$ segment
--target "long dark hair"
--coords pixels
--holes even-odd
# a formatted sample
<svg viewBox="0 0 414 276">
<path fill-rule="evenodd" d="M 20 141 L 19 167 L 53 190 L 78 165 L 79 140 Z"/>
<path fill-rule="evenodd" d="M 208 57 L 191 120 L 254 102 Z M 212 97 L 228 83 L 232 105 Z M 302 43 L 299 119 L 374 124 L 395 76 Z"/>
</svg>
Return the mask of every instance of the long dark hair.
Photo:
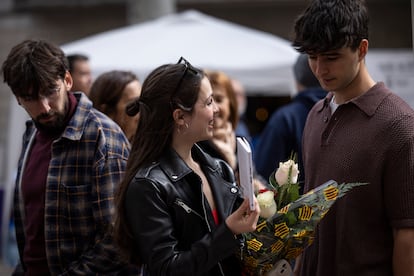
<svg viewBox="0 0 414 276">
<path fill-rule="evenodd" d="M 135 242 L 126 218 L 126 214 L 124 204 L 126 192 L 130 183 L 139 169 L 159 160 L 160 156 L 171 146 L 174 127 L 174 122 L 172 114 L 176 108 L 180 108 L 191 113 L 197 100 L 201 84 L 204 74 L 201 70 L 193 67 L 186 62 L 187 63 L 169 64 L 163 65 L 152 71 L 144 81 L 140 98 L 131 103 L 127 106 L 127 110 L 128 115 L 133 116 L 139 112 L 140 115 L 137 130 L 132 143 L 132 147 L 128 161 L 125 176 L 119 187 L 115 200 L 116 206 L 115 233 L 115 238 L 119 245 L 124 256 L 133 263 L 140 264 L 134 248 Z M 190 71 L 188 66 L 192 67 Z"/>
</svg>

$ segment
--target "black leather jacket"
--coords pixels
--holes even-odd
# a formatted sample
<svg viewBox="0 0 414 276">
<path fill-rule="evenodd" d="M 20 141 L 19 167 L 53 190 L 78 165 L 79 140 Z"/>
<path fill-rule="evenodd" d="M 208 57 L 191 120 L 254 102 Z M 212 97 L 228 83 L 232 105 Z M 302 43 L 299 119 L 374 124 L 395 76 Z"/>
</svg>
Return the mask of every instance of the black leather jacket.
<svg viewBox="0 0 414 276">
<path fill-rule="evenodd" d="M 151 276 L 158 275 L 177 275 L 181 276 L 190 275 L 240 275 L 240 260 L 236 253 L 240 251 L 240 242 L 227 227 L 224 221 L 240 204 L 242 200 L 239 189 L 236 185 L 232 169 L 223 161 L 212 158 L 201 150 L 198 146 L 194 146 L 192 152 L 194 159 L 198 161 L 210 184 L 220 222 L 216 225 L 209 205 L 202 192 L 201 178 L 189 168 L 174 150 L 169 151 L 160 161 L 138 171 L 135 177 L 129 186 L 125 202 L 128 220 L 135 238 L 139 256 Z"/>
</svg>

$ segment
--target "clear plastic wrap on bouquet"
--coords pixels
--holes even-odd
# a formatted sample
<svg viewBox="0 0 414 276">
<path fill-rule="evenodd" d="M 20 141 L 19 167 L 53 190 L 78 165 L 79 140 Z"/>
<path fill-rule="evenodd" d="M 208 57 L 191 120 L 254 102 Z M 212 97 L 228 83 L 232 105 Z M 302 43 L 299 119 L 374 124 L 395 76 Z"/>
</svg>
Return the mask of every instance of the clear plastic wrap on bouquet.
<svg viewBox="0 0 414 276">
<path fill-rule="evenodd" d="M 354 187 L 367 184 L 368 183 L 349 183 L 339 184 L 335 181 L 331 180 L 310 191 L 294 201 L 280 209 L 271 217 L 267 219 L 261 218 L 259 219 L 256 231 L 244 234 L 245 241 L 245 245 L 241 256 L 243 261 L 245 275 L 264 275 L 271 270 L 273 266 L 278 260 L 283 259 L 290 260 L 295 258 L 302 253 L 304 249 L 312 243 L 314 238 L 314 232 L 317 225 L 326 214 L 337 199 L 343 196 Z"/>
</svg>

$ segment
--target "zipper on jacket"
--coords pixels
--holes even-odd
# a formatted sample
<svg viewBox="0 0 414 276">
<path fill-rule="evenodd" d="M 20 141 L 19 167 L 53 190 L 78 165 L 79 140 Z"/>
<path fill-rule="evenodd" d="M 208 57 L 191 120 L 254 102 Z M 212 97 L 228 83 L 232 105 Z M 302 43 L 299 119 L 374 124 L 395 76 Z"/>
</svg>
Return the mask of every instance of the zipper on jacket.
<svg viewBox="0 0 414 276">
<path fill-rule="evenodd" d="M 213 232 L 212 231 L 212 230 L 207 217 L 207 211 L 205 207 L 205 196 L 203 192 L 201 194 L 202 204 L 204 215 L 204 219 L 207 225 L 209 233 Z M 222 276 L 225 276 L 222 266 L 220 262 L 220 260 L 217 264 L 219 268 L 220 272 Z M 200 180 L 201 182 L 201 179 Z"/>
<path fill-rule="evenodd" d="M 204 219 L 202 215 L 201 215 L 190 207 L 184 203 L 181 199 L 177 198 L 176 198 L 174 203 L 179 206 L 183 208 L 188 214 L 193 213 L 198 216 L 202 219 Z"/>
</svg>

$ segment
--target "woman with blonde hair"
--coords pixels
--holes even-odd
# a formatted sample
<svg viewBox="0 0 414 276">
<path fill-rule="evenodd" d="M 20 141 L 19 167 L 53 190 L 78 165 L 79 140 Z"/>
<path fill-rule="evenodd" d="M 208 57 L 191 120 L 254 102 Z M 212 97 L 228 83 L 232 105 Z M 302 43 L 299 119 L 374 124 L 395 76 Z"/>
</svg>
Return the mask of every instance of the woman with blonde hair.
<svg viewBox="0 0 414 276">
<path fill-rule="evenodd" d="M 212 139 L 201 142 L 202 147 L 211 154 L 228 162 L 235 171 L 237 167 L 236 150 L 236 136 L 235 131 L 239 119 L 237 99 L 229 76 L 220 71 L 205 70 L 206 75 L 210 81 L 213 91 L 213 96 L 218 108 L 218 112 L 215 121 Z"/>
</svg>

